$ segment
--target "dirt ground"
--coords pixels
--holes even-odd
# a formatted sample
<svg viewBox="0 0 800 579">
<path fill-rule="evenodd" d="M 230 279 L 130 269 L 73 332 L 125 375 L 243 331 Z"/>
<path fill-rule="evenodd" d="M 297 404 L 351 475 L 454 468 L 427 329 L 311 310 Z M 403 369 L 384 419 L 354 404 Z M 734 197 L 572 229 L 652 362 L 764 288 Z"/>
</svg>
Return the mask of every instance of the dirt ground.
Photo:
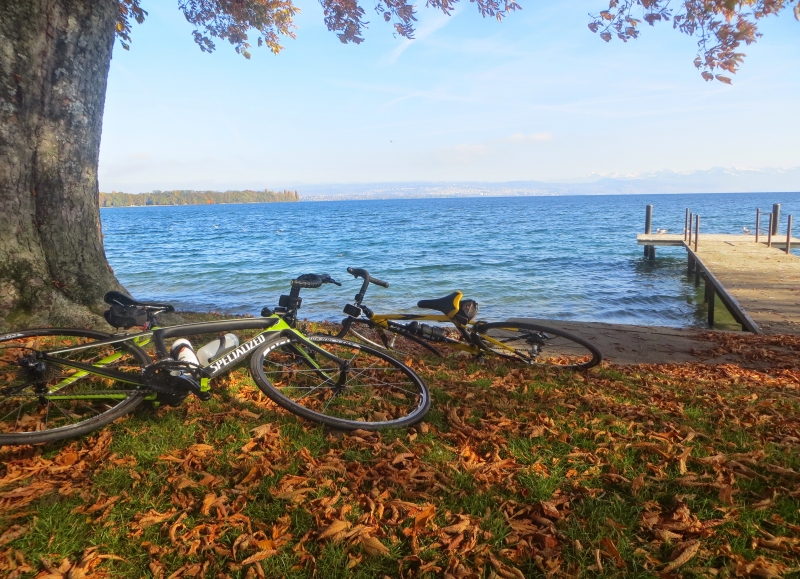
<svg viewBox="0 0 800 579">
<path fill-rule="evenodd" d="M 515 320 L 536 323 L 568 331 L 586 339 L 598 346 L 605 360 L 619 365 L 697 362 L 708 364 L 734 363 L 746 367 L 762 368 L 768 363 L 763 355 L 750 355 L 757 347 L 760 351 L 765 348 L 770 352 L 767 358 L 780 358 L 792 354 L 792 350 L 782 345 L 776 337 L 766 340 L 745 332 L 724 332 L 601 323 L 515 318 Z M 738 348 L 719 348 L 718 343 L 733 340 L 745 346 Z M 746 346 L 748 341 L 752 342 L 752 349 Z"/>
</svg>

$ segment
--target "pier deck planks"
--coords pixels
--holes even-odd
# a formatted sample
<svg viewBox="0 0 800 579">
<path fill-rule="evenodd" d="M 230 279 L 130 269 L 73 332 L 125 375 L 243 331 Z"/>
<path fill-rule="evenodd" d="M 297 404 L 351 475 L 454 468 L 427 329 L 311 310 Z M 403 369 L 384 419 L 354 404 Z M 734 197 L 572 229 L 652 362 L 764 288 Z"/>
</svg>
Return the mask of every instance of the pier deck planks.
<svg viewBox="0 0 800 579">
<path fill-rule="evenodd" d="M 786 253 L 779 247 L 786 247 L 786 234 L 773 236 L 773 247 L 766 247 L 766 236 L 761 236 L 757 244 L 752 235 L 704 235 L 701 230 L 696 255 L 705 269 L 712 273 L 723 287 L 758 325 L 765 334 L 800 334 L 800 257 Z M 640 245 L 684 245 L 683 235 L 638 235 L 637 240 Z M 792 246 L 800 247 L 800 239 L 792 238 Z M 694 250 L 694 242 L 689 250 Z"/>
</svg>

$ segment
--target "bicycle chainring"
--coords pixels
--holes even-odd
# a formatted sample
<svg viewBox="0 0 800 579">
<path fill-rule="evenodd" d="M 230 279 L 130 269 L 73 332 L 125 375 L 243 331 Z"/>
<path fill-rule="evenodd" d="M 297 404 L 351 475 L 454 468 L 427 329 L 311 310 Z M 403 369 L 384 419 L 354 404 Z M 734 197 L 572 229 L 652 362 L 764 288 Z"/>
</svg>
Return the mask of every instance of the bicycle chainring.
<svg viewBox="0 0 800 579">
<path fill-rule="evenodd" d="M 143 372 L 143 377 L 148 388 L 159 394 L 169 395 L 173 395 L 177 397 L 184 398 L 193 391 L 186 386 L 181 376 L 191 377 L 195 382 L 199 382 L 197 375 L 199 375 L 200 368 L 194 365 L 179 361 L 165 360 L 151 365 L 145 368 Z"/>
</svg>

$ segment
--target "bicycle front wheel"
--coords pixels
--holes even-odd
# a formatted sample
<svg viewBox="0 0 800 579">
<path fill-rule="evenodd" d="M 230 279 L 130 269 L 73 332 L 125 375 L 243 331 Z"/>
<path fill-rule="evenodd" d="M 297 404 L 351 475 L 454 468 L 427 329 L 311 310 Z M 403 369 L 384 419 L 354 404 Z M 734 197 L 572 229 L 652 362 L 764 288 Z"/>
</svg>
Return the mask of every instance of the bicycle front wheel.
<svg viewBox="0 0 800 579">
<path fill-rule="evenodd" d="M 137 384 L 140 379 L 142 366 L 149 364 L 149 358 L 143 350 L 129 342 L 91 346 L 92 342 L 110 337 L 108 333 L 77 329 L 56 328 L 27 330 L 0 336 L 0 445 L 29 444 L 55 441 L 81 435 L 101 427 L 131 411 L 143 401 L 146 394 Z M 71 361 L 131 375 L 131 384 L 109 379 L 65 365 Z M 82 347 L 71 351 L 58 353 L 60 349 Z M 42 359 L 42 352 L 53 352 L 46 359 Z"/>
<path fill-rule="evenodd" d="M 592 343 L 565 331 L 535 324 L 511 322 L 497 322 L 477 324 L 475 330 L 483 343 L 490 351 L 499 356 L 525 363 L 530 365 L 563 369 L 587 369 L 599 364 L 603 358 L 600 352 Z"/>
<path fill-rule="evenodd" d="M 348 430 L 359 429 L 372 430 L 413 425 L 424 417 L 430 406 L 430 395 L 422 379 L 409 367 L 382 351 L 357 343 L 329 336 L 316 335 L 306 337 L 309 341 L 345 362 L 344 366 L 315 351 L 295 338 L 284 338 L 265 344 L 255 351 L 251 359 L 251 373 L 260 390 L 281 407 L 306 419 L 339 429 Z"/>
</svg>

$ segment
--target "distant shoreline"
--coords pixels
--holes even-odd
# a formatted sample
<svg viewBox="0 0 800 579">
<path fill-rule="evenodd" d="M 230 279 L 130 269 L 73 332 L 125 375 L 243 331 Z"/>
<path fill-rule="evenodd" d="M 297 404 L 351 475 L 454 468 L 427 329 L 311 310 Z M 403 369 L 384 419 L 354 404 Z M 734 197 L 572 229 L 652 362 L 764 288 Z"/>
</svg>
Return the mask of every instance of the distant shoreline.
<svg viewBox="0 0 800 579">
<path fill-rule="evenodd" d="M 152 192 L 136 194 L 112 191 L 111 193 L 100 192 L 98 199 L 100 208 L 115 207 L 203 205 L 269 203 L 284 202 L 300 202 L 300 197 L 296 190 L 271 191 L 266 189 L 262 191 L 248 190 L 231 190 L 223 192 L 213 191 L 180 190 L 166 191 L 157 190 Z"/>
<path fill-rule="evenodd" d="M 293 203 L 296 201 L 252 201 L 254 202 L 226 203 L 197 203 L 175 204 L 160 204 L 138 205 L 124 205 L 100 206 L 100 209 L 136 208 L 174 207 L 203 206 L 232 205 L 240 205 L 249 204 L 254 205 L 280 203 Z"/>
</svg>

